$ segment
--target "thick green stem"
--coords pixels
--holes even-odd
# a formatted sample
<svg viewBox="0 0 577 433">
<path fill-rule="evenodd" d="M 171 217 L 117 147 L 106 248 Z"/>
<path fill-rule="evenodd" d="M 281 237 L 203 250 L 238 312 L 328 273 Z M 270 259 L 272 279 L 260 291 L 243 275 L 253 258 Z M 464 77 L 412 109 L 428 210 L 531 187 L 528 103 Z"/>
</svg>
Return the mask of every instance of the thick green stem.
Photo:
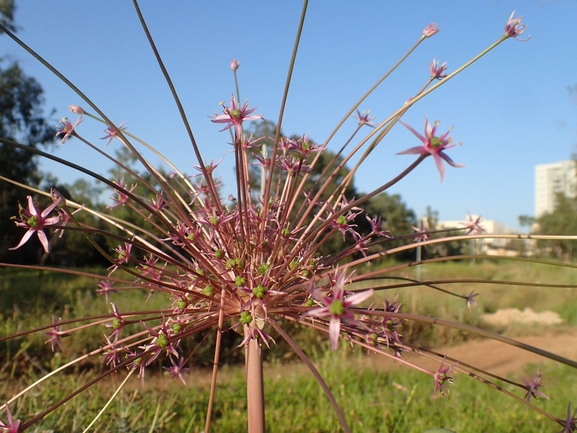
<svg viewBox="0 0 577 433">
<path fill-rule="evenodd" d="M 264 390 L 262 360 L 262 351 L 259 341 L 255 338 L 250 338 L 247 343 L 245 350 L 246 379 L 247 387 L 248 432 L 252 433 L 265 433 Z M 250 331 L 247 325 L 245 326 L 245 337 Z"/>
</svg>

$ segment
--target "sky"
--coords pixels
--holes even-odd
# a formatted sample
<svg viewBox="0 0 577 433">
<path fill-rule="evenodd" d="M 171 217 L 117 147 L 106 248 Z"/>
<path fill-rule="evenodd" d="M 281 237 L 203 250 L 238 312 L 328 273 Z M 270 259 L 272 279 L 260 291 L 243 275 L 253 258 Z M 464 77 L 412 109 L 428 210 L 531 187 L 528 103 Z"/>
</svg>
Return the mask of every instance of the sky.
<svg viewBox="0 0 577 433">
<path fill-rule="evenodd" d="M 503 34 L 504 26 L 512 11 L 524 17 L 526 42 L 509 39 L 415 105 L 402 118 L 420 132 L 425 118 L 440 121 L 439 132 L 452 128 L 453 141 L 462 143 L 446 152 L 455 162 L 465 164 L 464 168 L 447 167 L 443 183 L 431 157 L 387 192 L 401 195 L 406 205 L 422 216 L 429 205 L 444 220 L 465 220 L 468 211 L 518 230 L 518 215 L 534 215 L 534 165 L 567 160 L 577 148 L 577 94 L 568 90 L 577 84 L 577 35 L 574 24 L 577 13 L 577 0 L 358 1 L 314 0 L 309 4 L 281 131 L 288 135 L 305 133 L 321 144 L 354 103 L 417 41 L 426 25 L 435 21 L 442 31 L 427 40 L 360 106 L 381 121 L 404 104 L 428 79 L 431 59 L 447 62 L 450 73 L 493 43 Z M 224 183 L 223 195 L 235 191 L 230 136 L 209 120 L 235 90 L 230 65 L 232 57 L 242 62 L 238 71 L 241 98 L 268 120 L 277 121 L 281 99 L 302 6 L 298 1 L 275 2 L 255 1 L 141 1 L 141 9 L 181 99 L 205 161 L 224 159 L 217 170 Z M 130 1 L 17 0 L 16 24 L 20 27 L 17 35 L 68 78 L 116 123 L 124 122 L 129 130 L 155 147 L 184 172 L 193 173 L 197 161 L 169 90 L 155 61 Z M 399 123 L 387 136 L 354 178 L 358 191 L 369 192 L 392 179 L 414 160 L 415 156 L 395 154 L 421 142 Z M 19 62 L 26 74 L 37 79 L 45 91 L 45 112 L 57 123 L 61 116 L 76 117 L 66 109 L 72 103 L 88 109 L 88 104 L 6 36 L 0 38 L 0 51 L 7 59 Z M 112 165 L 73 138 L 51 152 L 105 175 Z M 78 131 L 104 149 L 103 126 L 86 117 Z M 357 126 L 357 119 L 349 119 L 327 147 L 338 150 Z M 80 174 L 52 163 L 41 165 L 64 182 L 73 182 Z M 106 150 L 114 151 L 120 143 L 112 143 Z"/>
</svg>

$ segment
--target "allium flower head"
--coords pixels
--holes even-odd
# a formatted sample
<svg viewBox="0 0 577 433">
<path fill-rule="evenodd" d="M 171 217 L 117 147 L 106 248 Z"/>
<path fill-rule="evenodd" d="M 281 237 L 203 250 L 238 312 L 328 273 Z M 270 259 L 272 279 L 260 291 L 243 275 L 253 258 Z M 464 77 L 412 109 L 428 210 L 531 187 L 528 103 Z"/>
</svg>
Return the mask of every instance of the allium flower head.
<svg viewBox="0 0 577 433">
<path fill-rule="evenodd" d="M 421 227 L 412 226 L 412 229 L 415 231 L 413 241 L 416 242 L 425 242 L 429 241 L 430 237 L 429 229 L 427 225 L 423 222 L 421 222 Z"/>
<path fill-rule="evenodd" d="M 108 304 L 109 300 L 109 294 L 112 293 L 118 293 L 118 290 L 114 289 L 114 282 L 102 281 L 98 283 L 99 290 L 97 288 L 96 293 L 101 295 L 105 295 L 106 301 Z"/>
<path fill-rule="evenodd" d="M 143 379 L 149 366 L 183 382 L 185 365 L 211 355 L 213 387 L 224 354 L 242 346 L 246 363 L 248 432 L 264 432 L 263 352 L 280 338 L 312 371 L 336 411 L 343 431 L 350 431 L 345 417 L 299 337 L 295 339 L 293 323 L 326 334 L 334 351 L 342 338 L 351 345 L 414 367 L 434 378 L 434 393 L 445 395 L 454 365 L 445 366 L 446 359 L 409 334 L 430 326 L 444 326 L 467 333 L 487 335 L 487 331 L 411 311 L 420 298 L 404 306 L 385 297 L 394 289 L 423 286 L 467 301 L 467 308 L 475 303 L 476 292 L 462 296 L 427 279 L 401 277 L 396 271 L 436 260 L 420 254 L 420 246 L 453 241 L 440 231 L 422 226 L 409 233 L 415 216 L 385 192 L 431 155 L 443 181 L 444 162 L 459 168 L 444 152 L 453 146 L 448 132 L 437 135 L 438 122 L 431 125 L 425 117 L 424 135 L 403 123 L 422 143 L 400 153 L 420 156 L 401 173 L 371 172 L 377 184 L 367 192 L 355 189 L 353 175 L 364 170 L 376 147 L 406 111 L 438 86 L 428 82 L 380 124 L 375 125 L 369 111 L 359 112 L 359 106 L 388 75 L 389 71 L 352 107 L 320 146 L 305 134 L 284 136 L 281 129 L 287 127 L 285 104 L 293 71 L 292 62 L 280 105 L 278 124 L 258 124 L 244 135 L 245 121 L 264 119 L 245 103 L 241 105 L 237 73 L 240 62 L 232 58 L 230 65 L 237 93 L 210 120 L 230 132 L 235 171 L 233 185 L 220 183 L 213 154 L 204 155 L 218 147 L 198 143 L 169 77 L 155 48 L 155 54 L 176 101 L 196 159 L 177 161 L 194 173 L 183 172 L 146 141 L 131 133 L 123 140 L 123 123 L 117 127 L 90 102 L 98 117 L 73 104 L 68 109 L 79 116 L 74 124 L 64 117 L 56 131 L 63 143 L 71 137 L 114 163 L 115 182 L 71 160 L 52 158 L 114 189 L 112 206 L 81 205 L 53 190 L 51 194 L 28 187 L 53 203 L 42 212 L 29 195 L 27 209 L 21 206 L 16 225 L 27 230 L 15 250 L 36 233 L 46 253 L 50 250 L 46 227 L 61 233 L 69 229 L 110 263 L 105 277 L 100 271 L 67 269 L 63 261 L 85 246 L 48 257 L 51 270 L 88 276 L 97 282 L 97 293 L 105 296 L 108 312 L 91 311 L 83 318 L 72 315 L 87 308 L 64 310 L 62 316 L 53 316 L 52 323 L 2 339 L 19 339 L 31 332 L 44 333 L 53 350 L 62 348 L 63 337 L 81 335 L 67 350 L 75 358 L 58 365 L 45 379 L 69 366 L 76 372 L 91 358 L 117 372 L 136 372 Z M 37 411 L 35 400 L 17 395 L 12 400 L 33 419 L 20 425 L 7 410 L 8 424 L 0 423 L 0 431 L 15 433 L 65 405 L 76 392 Z M 121 139 L 124 153 L 113 155 L 74 131 L 85 115 L 108 126 L 104 140 Z M 401 355 L 409 352 L 438 360 L 438 371 L 429 371 Z M 518 37 L 526 27 L 512 14 L 498 43 L 509 37 Z M 462 362 L 458 369 L 487 383 L 499 377 Z M 539 374 L 533 381 L 515 385 L 527 393 L 527 399 L 543 396 Z M 445 78 L 446 65 L 434 59 L 429 68 L 432 79 Z M 215 391 L 211 388 L 203 431 L 210 431 Z M 417 38 L 416 46 L 439 31 L 437 24 L 429 24 Z M 418 262 L 389 261 L 397 253 L 412 253 L 417 249 Z M 566 420 L 556 419 L 566 432 L 575 430 L 575 417 L 570 408 Z M 138 295 L 117 305 L 108 299 L 112 292 L 119 298 L 131 290 Z M 82 336 L 89 327 L 106 333 L 100 341 Z M 469 233 L 479 232 L 481 225 L 470 217 Z M 374 128 L 363 137 L 357 136 L 365 125 Z M 453 74 L 487 53 L 487 49 Z M 377 290 L 379 299 L 368 303 Z M 46 265 L 29 267 L 44 270 Z M 108 375 L 97 373 L 97 380 Z M 414 321 L 418 326 L 404 326 Z"/>
<path fill-rule="evenodd" d="M 454 167 L 462 167 L 465 165 L 457 164 L 448 156 L 444 152 L 444 150 L 453 147 L 452 140 L 448 135 L 452 131 L 450 130 L 437 137 L 436 132 L 439 122 L 435 122 L 433 126 L 430 125 L 426 117 L 425 118 L 425 136 L 423 136 L 410 126 L 401 121 L 402 124 L 406 127 L 423 142 L 422 146 L 413 147 L 404 151 L 397 153 L 397 155 L 406 154 L 411 154 L 432 155 L 435 161 L 438 170 L 440 174 L 440 180 L 443 181 L 445 171 L 442 160 L 446 161 L 450 165 Z"/>
</svg>

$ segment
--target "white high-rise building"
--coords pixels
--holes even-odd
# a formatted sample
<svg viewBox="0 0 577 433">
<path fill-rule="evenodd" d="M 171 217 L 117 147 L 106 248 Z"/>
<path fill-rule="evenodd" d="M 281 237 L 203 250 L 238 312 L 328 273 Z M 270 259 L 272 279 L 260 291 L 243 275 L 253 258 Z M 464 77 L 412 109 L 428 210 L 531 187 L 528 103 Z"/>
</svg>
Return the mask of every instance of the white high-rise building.
<svg viewBox="0 0 577 433">
<path fill-rule="evenodd" d="M 543 214 L 554 210 L 556 203 L 556 193 L 563 193 L 569 197 L 576 197 L 577 179 L 576 162 L 572 160 L 554 163 L 537 165 L 535 168 L 535 217 L 539 217 Z"/>
</svg>

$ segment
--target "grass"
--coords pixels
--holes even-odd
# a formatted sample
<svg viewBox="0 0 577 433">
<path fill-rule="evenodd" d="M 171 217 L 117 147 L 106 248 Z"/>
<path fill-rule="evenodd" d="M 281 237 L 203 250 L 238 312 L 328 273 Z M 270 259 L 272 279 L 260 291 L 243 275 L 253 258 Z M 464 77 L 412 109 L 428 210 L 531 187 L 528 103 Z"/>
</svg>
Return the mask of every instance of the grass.
<svg viewBox="0 0 577 433">
<path fill-rule="evenodd" d="M 344 351 L 325 354 L 327 336 L 308 331 L 297 334 L 296 339 L 315 356 L 318 365 L 342 407 L 353 432 L 394 432 L 421 433 L 433 427 L 446 427 L 458 432 L 530 432 L 559 430 L 552 422 L 484 385 L 464 375 L 457 375 L 449 399 L 431 397 L 433 382 L 429 376 L 404 368 L 383 371 L 359 360 L 360 355 L 346 356 Z M 131 382 L 97 423 L 94 432 L 159 432 L 163 431 L 202 432 L 209 388 L 206 371 L 199 367 L 187 376 L 188 387 L 163 376 L 161 367 L 157 365 L 158 373 L 149 372 L 143 386 L 138 379 Z M 0 316 L 3 335 L 49 323 L 52 316 L 66 318 L 107 313 L 109 308 L 102 298 L 95 296 L 96 282 L 88 278 L 50 273 L 25 272 L 1 269 L 0 277 Z M 408 311 L 473 324 L 481 324 L 481 314 L 510 307 L 557 311 L 568 325 L 577 326 L 577 290 L 565 288 L 538 288 L 499 284 L 456 283 L 441 285 L 445 289 L 461 295 L 476 290 L 480 294 L 478 307 L 469 312 L 463 299 L 446 296 L 429 287 L 392 290 L 386 294 L 389 299 L 397 295 Z M 302 365 L 272 363 L 267 370 L 265 384 L 268 432 L 339 432 L 338 421 L 320 388 Z M 451 278 L 486 278 L 494 281 L 507 280 L 577 284 L 577 273 L 571 268 L 555 268 L 525 263 L 499 264 L 486 260 L 472 264 L 468 262 L 433 264 L 421 268 L 421 278 L 431 280 Z M 4 366 L 0 371 L 0 400 L 9 398 L 19 388 L 34 381 L 41 373 L 63 362 L 63 354 L 52 354 L 42 332 L 30 341 L 22 339 L 1 344 L 0 351 Z M 92 387 L 29 430 L 33 432 L 81 431 L 97 413 L 122 379 L 119 373 L 113 378 Z M 220 376 L 213 431 L 246 432 L 245 389 L 242 368 L 227 365 Z M 14 416 L 24 420 L 71 392 L 77 386 L 89 380 L 99 368 L 77 369 L 31 392 L 15 410 Z M 577 390 L 567 378 L 576 374 L 573 370 L 548 364 L 543 372 L 548 390 L 555 390 L 555 400 L 537 402 L 545 410 L 562 416 Z M 464 334 L 442 328 L 414 324 L 405 329 L 406 335 L 414 341 L 426 345 L 458 344 L 470 338 Z M 103 328 L 95 327 L 84 334 L 66 339 L 66 355 L 82 353 L 102 339 Z M 140 308 L 149 293 L 127 292 L 110 297 L 121 309 Z M 268 358 L 272 360 L 291 359 L 282 347 Z M 414 278 L 413 268 L 395 273 L 397 277 Z M 536 368 L 528 368 L 526 377 L 532 377 Z M 154 308 L 156 293 L 146 308 Z M 194 359 L 193 365 L 204 365 L 203 359 Z M 241 358 L 241 349 L 236 349 L 237 360 Z"/>
<path fill-rule="evenodd" d="M 494 390 L 464 375 L 457 374 L 448 399 L 441 397 L 431 398 L 433 383 L 430 377 L 406 368 L 384 371 L 368 368 L 360 370 L 339 358 L 338 354 L 331 354 L 319 362 L 321 370 L 332 387 L 353 432 L 420 433 L 435 427 L 445 427 L 461 433 L 557 431 L 555 424 Z M 201 432 L 208 398 L 207 371 L 196 371 L 187 375 L 188 387 L 176 380 L 165 380 L 159 375 L 148 378 L 143 386 L 137 378 L 124 389 L 96 425 L 94 432 L 126 432 L 135 433 L 172 431 L 187 432 Z M 300 367 L 289 366 L 267 370 L 265 389 L 267 397 L 267 430 L 273 432 L 340 432 L 337 418 L 332 411 L 326 398 L 312 377 Z M 48 432 L 81 431 L 93 418 L 120 381 L 119 375 L 114 379 L 101 383 L 67 404 L 58 414 L 51 415 L 31 429 L 32 432 Z M 216 401 L 213 431 L 246 432 L 246 414 L 244 381 L 240 368 L 225 368 L 221 376 Z M 26 400 L 17 410 L 16 416 L 24 419 L 43 408 L 47 401 L 55 401 L 88 379 L 91 373 L 67 376 L 55 386 L 47 385 Z M 575 389 L 570 389 L 553 401 L 544 400 L 537 402 L 539 406 L 561 416 L 566 410 L 566 402 L 574 396 Z M 548 379 L 547 388 L 556 388 L 566 380 L 567 374 L 575 374 L 563 367 L 548 367 L 544 373 Z M 533 373 L 535 368 L 527 368 L 528 375 Z"/>
</svg>

